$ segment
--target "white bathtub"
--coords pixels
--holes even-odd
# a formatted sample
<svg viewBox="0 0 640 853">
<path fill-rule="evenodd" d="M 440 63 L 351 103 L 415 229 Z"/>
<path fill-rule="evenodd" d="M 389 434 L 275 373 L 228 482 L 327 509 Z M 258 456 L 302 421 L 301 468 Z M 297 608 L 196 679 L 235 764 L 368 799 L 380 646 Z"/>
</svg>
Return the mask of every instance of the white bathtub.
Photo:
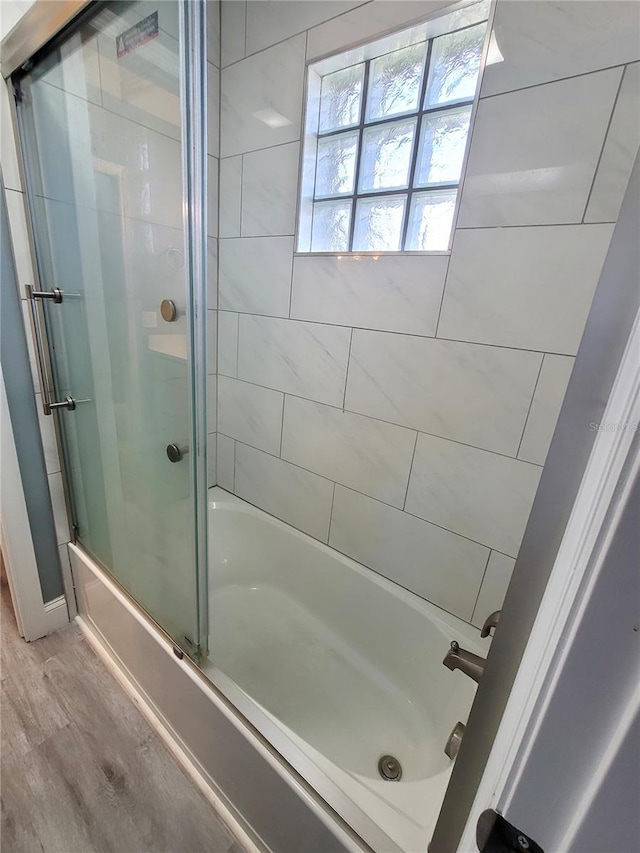
<svg viewBox="0 0 640 853">
<path fill-rule="evenodd" d="M 442 750 L 456 722 L 466 722 L 476 685 L 459 672 L 452 673 L 441 664 L 452 639 L 483 655 L 488 647 L 477 630 L 364 567 L 217 487 L 210 490 L 210 655 L 212 677 L 255 725 L 363 839 L 377 850 L 426 851 L 453 765 Z M 387 753 L 396 757 L 402 765 L 401 781 L 383 781 L 378 772 L 378 759 Z"/>
</svg>

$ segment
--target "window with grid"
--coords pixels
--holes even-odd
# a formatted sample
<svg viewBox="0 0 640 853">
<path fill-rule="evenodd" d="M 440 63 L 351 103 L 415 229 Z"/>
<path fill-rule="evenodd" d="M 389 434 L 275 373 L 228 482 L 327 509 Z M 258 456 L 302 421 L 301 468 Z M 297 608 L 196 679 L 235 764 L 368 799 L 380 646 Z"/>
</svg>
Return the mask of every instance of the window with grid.
<svg viewBox="0 0 640 853">
<path fill-rule="evenodd" d="M 405 47 L 376 55 L 375 43 L 368 45 L 368 58 L 323 74 L 316 71 L 316 93 L 308 92 L 303 185 L 298 251 L 322 252 L 441 251 L 449 247 L 454 212 L 468 136 L 486 28 L 486 21 L 409 44 Z M 310 67 L 310 72 L 326 67 L 326 61 Z M 332 68 L 340 57 L 333 57 Z"/>
</svg>

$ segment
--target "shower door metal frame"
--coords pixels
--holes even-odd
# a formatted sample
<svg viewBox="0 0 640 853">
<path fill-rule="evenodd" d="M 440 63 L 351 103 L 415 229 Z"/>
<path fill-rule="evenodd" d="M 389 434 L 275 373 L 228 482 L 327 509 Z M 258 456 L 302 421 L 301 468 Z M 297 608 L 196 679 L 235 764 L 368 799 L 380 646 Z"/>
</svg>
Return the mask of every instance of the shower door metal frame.
<svg viewBox="0 0 640 853">
<path fill-rule="evenodd" d="M 179 6 L 181 126 L 182 130 L 181 160 L 183 215 L 185 242 L 185 284 L 189 308 L 186 312 L 190 345 L 188 371 L 193 403 L 191 442 L 194 451 L 190 455 L 191 474 L 195 500 L 194 516 L 196 579 L 198 594 L 198 633 L 201 641 L 195 649 L 184 649 L 196 658 L 208 654 L 208 566 L 206 374 L 207 282 L 207 105 L 206 0 L 177 0 Z M 24 189 L 25 216 L 34 289 L 42 291 L 36 253 L 33 215 L 27 190 L 29 183 L 28 169 L 20 139 L 20 122 L 11 78 L 18 70 L 28 71 L 38 53 L 56 39 L 63 39 L 66 31 L 76 26 L 80 17 L 103 0 L 37 0 L 0 43 L 2 57 L 1 74 L 8 89 L 11 123 L 21 184 Z M 77 543 L 74 504 L 62 433 L 57 416 L 53 416 L 55 437 L 59 456 L 70 541 Z M 53 370 L 45 323 L 40 326 L 43 337 L 43 380 L 49 392 L 53 390 Z M 78 610 L 72 579 L 62 572 L 70 619 L 74 618 Z M 162 632 L 166 634 L 163 627 L 147 614 Z M 127 596 L 128 591 L 113 578 Z M 190 49 L 183 49 L 187 39 Z"/>
</svg>

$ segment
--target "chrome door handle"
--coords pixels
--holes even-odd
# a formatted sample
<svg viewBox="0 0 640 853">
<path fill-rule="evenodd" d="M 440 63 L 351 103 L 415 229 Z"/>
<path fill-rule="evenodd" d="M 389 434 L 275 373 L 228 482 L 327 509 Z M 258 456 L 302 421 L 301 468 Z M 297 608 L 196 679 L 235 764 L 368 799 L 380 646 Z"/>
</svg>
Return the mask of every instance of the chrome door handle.
<svg viewBox="0 0 640 853">
<path fill-rule="evenodd" d="M 56 402 L 50 402 L 49 407 L 51 410 L 65 408 L 71 411 L 76 410 L 76 401 L 72 396 L 67 396 L 64 401 Z"/>
<path fill-rule="evenodd" d="M 179 462 L 183 459 L 184 455 L 188 453 L 188 447 L 184 446 L 181 447 L 174 443 L 172 443 L 166 446 L 166 451 L 168 459 L 173 463 Z"/>
<path fill-rule="evenodd" d="M 61 303 L 63 300 L 63 292 L 58 288 L 54 288 L 50 291 L 39 291 L 31 290 L 31 297 L 34 299 L 52 299 L 54 303 Z"/>
<path fill-rule="evenodd" d="M 37 300 L 43 298 L 43 292 L 35 291 L 28 283 L 25 287 L 25 292 L 29 307 L 30 321 L 36 356 L 36 361 L 43 411 L 46 416 L 51 415 L 51 404 L 47 369 L 45 363 L 45 347 L 43 329 L 40 313 L 41 305 Z M 52 298 L 56 301 L 62 301 L 62 296 L 60 292 L 60 299 L 56 298 L 50 294 L 45 294 L 45 298 Z"/>
</svg>

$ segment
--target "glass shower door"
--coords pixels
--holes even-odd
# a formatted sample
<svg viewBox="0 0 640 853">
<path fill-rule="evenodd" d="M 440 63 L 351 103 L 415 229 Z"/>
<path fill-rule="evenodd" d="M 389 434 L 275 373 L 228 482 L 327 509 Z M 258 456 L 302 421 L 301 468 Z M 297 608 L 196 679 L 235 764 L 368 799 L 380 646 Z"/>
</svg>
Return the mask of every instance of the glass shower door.
<svg viewBox="0 0 640 853">
<path fill-rule="evenodd" d="M 63 438 L 66 468 L 77 539 L 184 649 L 197 655 L 205 628 L 200 606 L 196 516 L 199 484 L 195 457 L 206 449 L 194 447 L 194 385 L 191 349 L 194 319 L 190 311 L 188 264 L 185 259 L 181 61 L 185 49 L 179 2 L 144 2 L 99 4 L 98 9 L 41 58 L 15 83 L 41 291 L 61 291 L 61 300 L 43 297 L 35 307 L 43 312 L 52 369 L 48 388 Z"/>
</svg>

